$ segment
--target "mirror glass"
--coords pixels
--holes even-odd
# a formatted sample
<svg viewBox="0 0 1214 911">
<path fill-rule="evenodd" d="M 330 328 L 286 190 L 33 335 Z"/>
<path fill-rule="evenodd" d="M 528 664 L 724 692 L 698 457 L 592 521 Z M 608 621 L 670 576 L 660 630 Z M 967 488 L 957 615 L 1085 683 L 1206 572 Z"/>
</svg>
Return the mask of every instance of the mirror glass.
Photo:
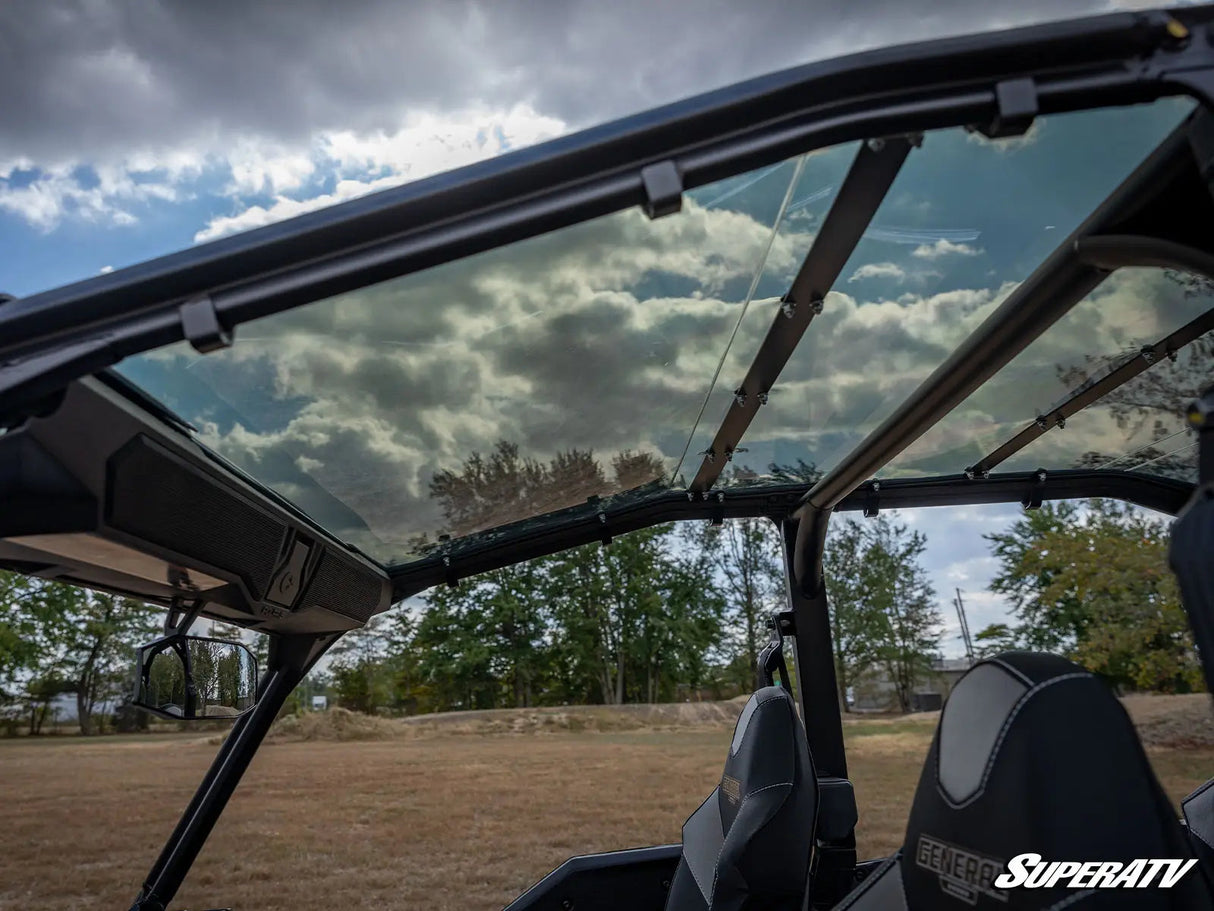
<svg viewBox="0 0 1214 911">
<path fill-rule="evenodd" d="M 135 704 L 163 717 L 180 720 L 236 718 L 255 705 L 258 675 L 256 659 L 247 647 L 237 642 L 191 636 L 177 635 L 160 640 L 140 649 Z"/>
</svg>

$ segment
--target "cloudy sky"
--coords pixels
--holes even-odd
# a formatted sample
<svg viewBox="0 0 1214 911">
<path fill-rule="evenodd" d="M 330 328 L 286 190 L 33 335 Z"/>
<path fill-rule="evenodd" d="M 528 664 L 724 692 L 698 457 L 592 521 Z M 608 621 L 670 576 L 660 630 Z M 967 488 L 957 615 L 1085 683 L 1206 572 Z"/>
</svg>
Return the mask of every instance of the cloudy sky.
<svg viewBox="0 0 1214 911">
<path fill-rule="evenodd" d="M 260 3 L 90 2 L 3 4 L 0 157 L 0 291 L 24 295 L 401 183 L 785 66 L 892 43 L 1111 10 L 1108 0 L 1034 0 L 1022 4 L 805 3 Z M 401 556 L 411 535 L 442 530 L 427 491 L 430 477 L 505 438 L 542 461 L 570 447 L 591 448 L 605 460 L 624 448 L 656 454 L 671 477 L 692 475 L 856 151 L 844 146 L 697 190 L 678 216 L 651 223 L 633 211 L 244 327 L 233 350 L 205 359 L 179 348 L 131 360 L 121 368 L 195 423 L 206 441 L 254 475 L 297 499 L 319 519 L 381 558 Z M 895 406 L 1185 114 L 1183 103 L 1047 119 L 1022 140 L 989 144 L 959 131 L 930 135 L 905 169 L 744 445 L 753 467 L 803 458 L 827 468 Z M 1060 396 L 1056 372 L 1087 351 L 1111 355 L 1169 332 L 1193 305 L 1149 275 L 1125 275 L 1024 356 L 1002 381 L 1018 394 L 977 397 L 895 466 L 909 473 L 956 471 Z M 978 611 L 998 610 L 982 590 L 991 570 L 978 534 L 1016 514 L 1000 508 L 915 517 L 932 542 L 932 569 L 941 592 L 966 587 Z M 1080 441 L 1046 443 L 1030 457 L 1060 466 L 1089 450 L 1122 451 L 1140 443 L 1106 415 Z"/>
</svg>

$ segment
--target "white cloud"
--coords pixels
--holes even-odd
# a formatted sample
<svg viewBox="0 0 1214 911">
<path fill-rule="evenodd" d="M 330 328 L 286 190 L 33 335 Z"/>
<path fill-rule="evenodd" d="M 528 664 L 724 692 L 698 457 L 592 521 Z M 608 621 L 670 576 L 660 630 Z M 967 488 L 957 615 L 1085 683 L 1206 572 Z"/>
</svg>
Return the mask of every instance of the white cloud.
<svg viewBox="0 0 1214 911">
<path fill-rule="evenodd" d="M 916 247 L 912 253 L 913 256 L 924 259 L 933 260 L 949 255 L 973 256 L 983 252 L 980 248 L 976 248 L 966 243 L 956 243 L 942 238 L 937 240 L 932 244 L 922 244 Z"/>
<path fill-rule="evenodd" d="M 181 187 L 182 182 L 198 177 L 202 170 L 202 160 L 196 156 L 176 154 L 159 161 L 151 153 L 141 152 L 122 164 L 99 164 L 87 167 L 75 160 L 52 167 L 36 167 L 28 161 L 16 160 L 0 168 L 0 208 L 18 215 L 39 230 L 50 231 L 66 217 L 104 225 L 131 225 L 137 220 L 130 208 L 150 201 L 175 202 L 186 196 Z M 34 173 L 28 183 L 17 181 L 18 171 Z"/>
<path fill-rule="evenodd" d="M 477 108 L 443 116 L 424 114 L 409 118 L 401 129 L 361 134 L 349 131 L 320 134 L 307 155 L 250 145 L 240 151 L 231 163 L 233 178 L 229 191 L 237 200 L 238 212 L 213 218 L 193 237 L 197 243 L 258 227 L 490 157 L 558 135 L 566 129 L 561 121 L 539 114 L 524 104 L 503 112 Z M 339 177 L 331 193 L 298 193 L 311 178 L 328 174 Z M 262 192 L 275 194 L 270 204 L 243 204 L 241 197 Z"/>
<path fill-rule="evenodd" d="M 906 274 L 904 270 L 896 264 L 891 262 L 867 263 L 859 267 L 848 280 L 849 283 L 876 278 L 890 278 L 900 282 L 905 278 Z"/>
</svg>

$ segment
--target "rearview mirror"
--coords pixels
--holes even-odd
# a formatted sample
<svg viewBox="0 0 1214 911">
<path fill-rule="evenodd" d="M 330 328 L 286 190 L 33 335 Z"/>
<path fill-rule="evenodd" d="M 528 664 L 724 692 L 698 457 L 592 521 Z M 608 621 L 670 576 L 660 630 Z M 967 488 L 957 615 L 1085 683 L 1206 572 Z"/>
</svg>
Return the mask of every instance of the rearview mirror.
<svg viewBox="0 0 1214 911">
<path fill-rule="evenodd" d="M 258 675 L 256 658 L 245 645 L 231 641 L 176 634 L 156 641 L 138 650 L 134 704 L 159 716 L 175 720 L 212 720 L 235 719 L 255 706 Z"/>
</svg>

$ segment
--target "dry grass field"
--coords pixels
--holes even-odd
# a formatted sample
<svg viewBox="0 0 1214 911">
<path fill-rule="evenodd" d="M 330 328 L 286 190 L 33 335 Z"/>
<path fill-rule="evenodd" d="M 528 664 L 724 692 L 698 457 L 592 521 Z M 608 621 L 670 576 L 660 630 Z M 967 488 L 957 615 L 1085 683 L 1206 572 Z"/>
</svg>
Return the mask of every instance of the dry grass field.
<svg viewBox="0 0 1214 911">
<path fill-rule="evenodd" d="M 348 718 L 287 727 L 262 749 L 179 895 L 174 908 L 298 909 L 365 908 L 498 909 L 544 873 L 572 854 L 676 841 L 684 818 L 717 782 L 730 735 L 729 711 L 690 719 L 671 712 L 619 714 L 574 710 L 481 717 L 453 716 L 410 725 Z M 39 907 L 70 909 L 125 908 L 216 749 L 213 737 L 195 735 L 0 741 L 0 909 Z M 848 721 L 849 762 L 860 806 L 860 855 L 885 855 L 897 846 L 935 718 Z M 1153 700 L 1131 710 L 1142 722 L 1157 772 L 1175 799 L 1214 774 L 1214 738 L 1193 735 L 1210 727 L 1203 697 L 1177 711 Z"/>
</svg>

